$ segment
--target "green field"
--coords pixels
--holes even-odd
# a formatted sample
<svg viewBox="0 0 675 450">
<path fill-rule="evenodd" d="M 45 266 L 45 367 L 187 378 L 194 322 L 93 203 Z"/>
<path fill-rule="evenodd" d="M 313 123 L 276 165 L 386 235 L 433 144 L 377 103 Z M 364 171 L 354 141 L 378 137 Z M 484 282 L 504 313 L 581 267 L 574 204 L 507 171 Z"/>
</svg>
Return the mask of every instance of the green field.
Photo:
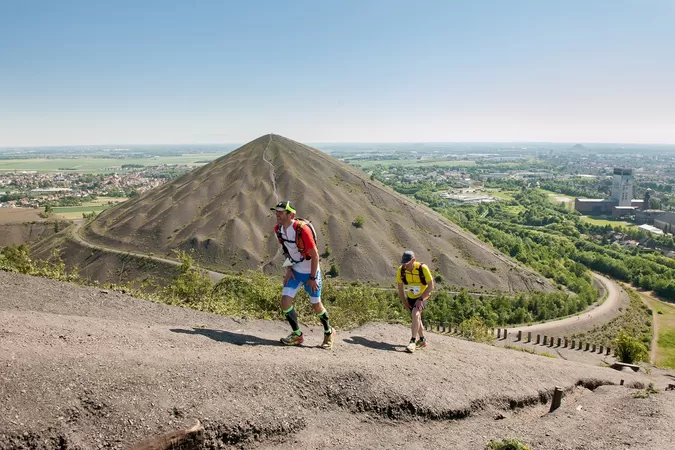
<svg viewBox="0 0 675 450">
<path fill-rule="evenodd" d="M 85 202 L 82 206 L 90 206 L 107 205 L 111 202 L 115 204 L 128 200 L 128 198 L 124 197 L 98 197 L 97 199 L 89 202 Z"/>
<path fill-rule="evenodd" d="M 564 198 L 566 202 L 571 202 L 572 206 L 573 205 L 576 197 L 558 193 L 551 191 L 543 189 L 539 189 L 542 190 L 540 191 L 548 195 L 550 200 L 556 204 L 559 204 Z"/>
<path fill-rule="evenodd" d="M 516 205 L 514 206 L 505 206 L 505 209 L 510 212 L 510 213 L 516 215 L 525 212 L 526 208 L 520 205 Z"/>
<path fill-rule="evenodd" d="M 499 191 L 501 190 L 493 189 L 484 189 L 484 190 L 488 196 L 489 195 L 503 200 L 513 200 L 514 198 L 511 192 Z"/>
<path fill-rule="evenodd" d="M 97 214 L 114 205 L 109 205 L 108 202 L 119 203 L 128 199 L 125 198 L 113 197 L 99 197 L 98 199 L 93 201 L 84 203 L 82 206 L 62 207 L 54 207 L 52 212 L 60 218 L 69 219 L 78 219 L 82 218 L 83 213 L 89 213 L 94 212 Z"/>
<path fill-rule="evenodd" d="M 76 207 L 57 207 L 53 209 L 53 214 L 61 218 L 68 219 L 80 219 L 83 217 L 83 213 L 89 213 L 93 212 L 97 214 L 106 209 L 107 209 L 107 206 L 91 206 L 87 207 L 83 206 Z"/>
<path fill-rule="evenodd" d="M 643 300 L 654 312 L 657 330 L 656 361 L 653 361 L 657 366 L 675 369 L 675 305 L 657 300 L 647 295 L 641 295 Z"/>
<path fill-rule="evenodd" d="M 452 161 L 443 159 L 437 160 L 421 160 L 406 159 L 402 160 L 374 160 L 350 161 L 351 165 L 357 166 L 365 170 L 378 166 L 389 166 L 393 165 L 409 167 L 418 167 L 437 166 L 447 168 L 457 167 L 457 168 L 473 166 L 475 165 L 475 161 L 462 160 L 460 161 Z"/>
<path fill-rule="evenodd" d="M 575 202 L 575 197 L 550 191 L 543 189 L 540 190 L 547 195 L 550 202 L 556 205 L 559 205 L 564 202 L 567 210 L 573 210 Z"/>
<path fill-rule="evenodd" d="M 168 164 L 186 165 L 195 167 L 205 165 L 204 161 L 209 161 L 224 156 L 219 153 L 204 153 L 178 156 L 167 156 L 151 158 L 116 159 L 98 158 L 85 158 L 51 159 L 40 158 L 30 159 L 0 160 L 0 172 L 21 171 L 56 172 L 64 172 L 66 168 L 75 173 L 125 172 L 120 165 L 135 164 L 149 166 Z"/>
<path fill-rule="evenodd" d="M 633 228 L 637 226 L 632 223 L 624 221 L 617 220 L 613 220 L 597 219 L 592 217 L 586 216 L 581 216 L 582 220 L 584 220 L 592 224 L 604 226 L 609 225 L 614 227 L 617 226 L 623 226 L 629 228 Z"/>
</svg>

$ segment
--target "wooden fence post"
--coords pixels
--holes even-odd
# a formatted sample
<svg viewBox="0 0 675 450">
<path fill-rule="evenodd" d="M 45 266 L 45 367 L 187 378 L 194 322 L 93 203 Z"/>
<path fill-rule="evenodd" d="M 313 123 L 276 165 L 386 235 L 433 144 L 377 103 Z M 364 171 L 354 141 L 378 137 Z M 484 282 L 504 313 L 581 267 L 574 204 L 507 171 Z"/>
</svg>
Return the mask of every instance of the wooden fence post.
<svg viewBox="0 0 675 450">
<path fill-rule="evenodd" d="M 563 393 L 563 389 L 560 387 L 555 387 L 549 412 L 553 412 L 554 411 L 561 406 L 562 397 Z"/>
</svg>

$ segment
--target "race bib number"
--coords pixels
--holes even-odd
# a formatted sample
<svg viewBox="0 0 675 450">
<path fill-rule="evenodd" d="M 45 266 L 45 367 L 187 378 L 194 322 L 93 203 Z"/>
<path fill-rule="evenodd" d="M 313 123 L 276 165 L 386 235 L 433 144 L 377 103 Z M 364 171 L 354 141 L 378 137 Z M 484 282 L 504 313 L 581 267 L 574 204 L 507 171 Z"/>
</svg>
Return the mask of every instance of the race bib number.
<svg viewBox="0 0 675 450">
<path fill-rule="evenodd" d="M 421 287 L 419 286 L 408 286 L 408 292 L 413 295 L 419 295 L 421 291 Z"/>
</svg>

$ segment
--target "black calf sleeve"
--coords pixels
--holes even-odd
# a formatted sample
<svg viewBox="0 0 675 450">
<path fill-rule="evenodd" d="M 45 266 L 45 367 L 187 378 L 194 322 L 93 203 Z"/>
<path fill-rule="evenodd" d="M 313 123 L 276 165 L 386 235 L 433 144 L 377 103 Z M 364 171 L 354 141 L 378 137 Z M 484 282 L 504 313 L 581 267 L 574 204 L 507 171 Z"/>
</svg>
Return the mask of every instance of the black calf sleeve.
<svg viewBox="0 0 675 450">
<path fill-rule="evenodd" d="M 296 332 L 300 329 L 297 319 L 297 315 L 296 311 L 292 305 L 289 309 L 284 311 L 285 316 L 287 320 L 292 328 L 293 331 Z"/>
<path fill-rule="evenodd" d="M 331 331 L 331 328 L 329 323 L 329 319 L 327 313 L 328 312 L 324 309 L 322 313 L 317 315 L 319 318 L 324 328 L 324 332 L 327 333 Z"/>
</svg>

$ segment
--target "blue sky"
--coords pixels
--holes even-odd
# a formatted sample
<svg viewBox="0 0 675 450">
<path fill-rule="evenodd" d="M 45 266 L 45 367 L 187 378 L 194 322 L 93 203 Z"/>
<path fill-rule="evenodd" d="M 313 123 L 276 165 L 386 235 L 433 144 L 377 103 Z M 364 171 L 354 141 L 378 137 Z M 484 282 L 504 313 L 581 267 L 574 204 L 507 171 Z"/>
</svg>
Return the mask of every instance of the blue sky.
<svg viewBox="0 0 675 450">
<path fill-rule="evenodd" d="M 675 143 L 675 0 L 457 1 L 155 1 L 56 1 L 0 0 L 0 146 L 173 143 L 244 143 L 271 131 L 304 142 L 420 142 L 509 141 Z"/>
</svg>

